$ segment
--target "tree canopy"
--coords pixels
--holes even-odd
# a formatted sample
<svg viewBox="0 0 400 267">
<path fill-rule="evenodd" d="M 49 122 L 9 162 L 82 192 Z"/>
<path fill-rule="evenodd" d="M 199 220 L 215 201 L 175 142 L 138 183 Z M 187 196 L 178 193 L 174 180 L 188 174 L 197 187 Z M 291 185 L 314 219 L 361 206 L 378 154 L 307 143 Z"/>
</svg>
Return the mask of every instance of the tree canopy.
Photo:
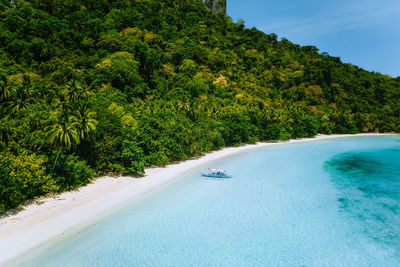
<svg viewBox="0 0 400 267">
<path fill-rule="evenodd" d="M 16 1 L 0 0 L 0 212 L 15 207 L 27 199 L 50 192 L 60 192 L 88 183 L 91 177 L 107 173 L 138 175 L 143 172 L 145 166 L 161 165 L 199 155 L 219 148 L 260 141 L 307 137 L 321 133 L 400 132 L 400 79 L 364 70 L 351 64 L 343 64 L 339 58 L 318 51 L 317 47 L 296 45 L 274 34 L 266 34 L 254 28 L 245 28 L 242 21 L 235 23 L 222 12 L 213 12 L 199 1 L 187 0 L 73 0 L 69 1 L 47 0 L 20 0 Z"/>
</svg>

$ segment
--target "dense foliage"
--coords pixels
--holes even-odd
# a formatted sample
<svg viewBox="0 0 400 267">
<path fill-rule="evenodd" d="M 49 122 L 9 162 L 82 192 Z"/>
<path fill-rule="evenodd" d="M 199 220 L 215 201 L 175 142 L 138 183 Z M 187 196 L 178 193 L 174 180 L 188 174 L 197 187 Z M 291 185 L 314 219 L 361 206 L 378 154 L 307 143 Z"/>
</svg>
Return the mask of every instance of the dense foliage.
<svg viewBox="0 0 400 267">
<path fill-rule="evenodd" d="M 306 137 L 318 134 L 400 131 L 400 79 L 366 71 L 350 64 L 343 64 L 340 59 L 318 51 L 315 47 L 295 45 L 285 39 L 278 41 L 276 34 L 266 34 L 254 28 L 246 29 L 242 22 L 233 23 L 230 18 L 219 12 L 214 13 L 197 0 L 72 0 L 68 1 L 48 0 L 0 0 L 0 164 L 0 212 L 18 205 L 25 200 L 41 194 L 71 189 L 87 183 L 91 177 L 105 173 L 140 174 L 145 166 L 162 165 L 224 147 L 259 141 Z"/>
</svg>

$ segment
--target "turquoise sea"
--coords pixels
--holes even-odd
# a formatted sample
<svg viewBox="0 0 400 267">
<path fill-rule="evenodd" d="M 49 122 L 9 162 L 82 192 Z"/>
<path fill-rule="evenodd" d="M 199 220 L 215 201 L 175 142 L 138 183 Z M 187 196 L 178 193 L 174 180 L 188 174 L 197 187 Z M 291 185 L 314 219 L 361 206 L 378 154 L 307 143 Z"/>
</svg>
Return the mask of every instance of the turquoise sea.
<svg viewBox="0 0 400 267">
<path fill-rule="evenodd" d="M 121 210 L 74 235 L 59 241 L 51 246 L 34 251 L 16 263 L 21 266 L 400 266 L 400 136 L 368 136 L 344 138 L 289 144 L 250 150 L 233 155 L 193 170 L 166 186 L 133 202 Z M 208 167 L 223 168 L 235 176 L 231 179 L 214 180 L 200 177 L 200 171 L 206 171 Z"/>
</svg>

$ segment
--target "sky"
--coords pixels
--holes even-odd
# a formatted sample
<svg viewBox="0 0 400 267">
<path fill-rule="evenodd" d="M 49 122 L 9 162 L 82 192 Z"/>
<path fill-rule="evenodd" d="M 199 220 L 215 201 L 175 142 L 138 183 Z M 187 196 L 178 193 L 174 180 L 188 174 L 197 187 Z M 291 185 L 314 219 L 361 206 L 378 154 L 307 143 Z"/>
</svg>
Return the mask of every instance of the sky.
<svg viewBox="0 0 400 267">
<path fill-rule="evenodd" d="M 340 57 L 344 63 L 351 63 L 368 70 L 387 74 L 393 77 L 400 76 L 400 0 L 277 0 L 227 0 L 227 13 L 236 23 L 238 19 L 243 19 L 247 28 L 255 27 L 266 33 L 276 33 L 280 38 L 284 37 L 294 43 L 302 45 L 312 45 L 318 47 L 321 52 L 328 52 L 330 56 Z"/>
</svg>

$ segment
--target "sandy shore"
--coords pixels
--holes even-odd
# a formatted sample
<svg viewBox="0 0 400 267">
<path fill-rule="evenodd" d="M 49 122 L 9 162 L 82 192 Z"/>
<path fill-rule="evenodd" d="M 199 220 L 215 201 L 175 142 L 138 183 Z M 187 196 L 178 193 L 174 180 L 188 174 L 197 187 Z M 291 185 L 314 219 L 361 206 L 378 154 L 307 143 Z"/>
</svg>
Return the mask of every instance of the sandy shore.
<svg viewBox="0 0 400 267">
<path fill-rule="evenodd" d="M 137 179 L 126 177 L 102 177 L 97 179 L 92 183 L 75 191 L 63 193 L 55 197 L 41 199 L 25 208 L 19 213 L 0 220 L 0 265 L 6 264 L 17 257 L 47 242 L 72 233 L 89 225 L 117 210 L 136 198 L 157 188 L 171 181 L 191 169 L 223 157 L 249 149 L 272 146 L 290 143 L 294 143 L 353 136 L 371 136 L 380 134 L 359 134 L 357 135 L 320 135 L 314 138 L 291 140 L 287 142 L 267 143 L 261 143 L 225 149 L 207 154 L 201 157 L 176 164 L 171 164 L 164 168 L 154 168 L 146 169 L 144 178 Z"/>
</svg>

